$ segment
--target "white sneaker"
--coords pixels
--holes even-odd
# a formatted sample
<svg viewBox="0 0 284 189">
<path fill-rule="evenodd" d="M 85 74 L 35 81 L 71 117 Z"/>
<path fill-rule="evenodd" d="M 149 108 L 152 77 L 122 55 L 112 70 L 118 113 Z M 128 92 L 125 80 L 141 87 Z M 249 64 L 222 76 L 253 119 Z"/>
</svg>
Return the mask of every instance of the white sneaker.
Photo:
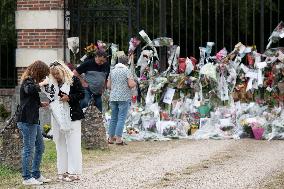
<svg viewBox="0 0 284 189">
<path fill-rule="evenodd" d="M 40 182 L 45 183 L 51 182 L 51 179 L 48 179 L 44 177 L 42 175 L 37 179 L 36 180 Z"/>
<path fill-rule="evenodd" d="M 35 178 L 31 178 L 23 181 L 23 185 L 41 185 L 44 183 L 37 180 Z"/>
</svg>

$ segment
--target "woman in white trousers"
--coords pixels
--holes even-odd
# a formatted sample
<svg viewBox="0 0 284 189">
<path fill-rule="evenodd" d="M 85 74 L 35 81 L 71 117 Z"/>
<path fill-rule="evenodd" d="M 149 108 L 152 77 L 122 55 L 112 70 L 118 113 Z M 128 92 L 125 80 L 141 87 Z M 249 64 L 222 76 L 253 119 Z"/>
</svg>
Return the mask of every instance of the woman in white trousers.
<svg viewBox="0 0 284 189">
<path fill-rule="evenodd" d="M 53 133 L 53 139 L 56 145 L 57 156 L 57 160 L 58 178 L 64 181 L 70 181 L 79 180 L 82 173 L 82 164 L 81 141 L 81 119 L 84 118 L 83 112 L 80 107 L 80 101 L 84 96 L 84 90 L 81 84 L 79 79 L 73 75 L 72 71 L 63 63 L 59 62 L 55 62 L 50 65 L 50 75 L 49 79 L 45 80 L 44 91 L 50 99 L 50 107 L 52 114 L 51 118 L 51 122 Z"/>
</svg>

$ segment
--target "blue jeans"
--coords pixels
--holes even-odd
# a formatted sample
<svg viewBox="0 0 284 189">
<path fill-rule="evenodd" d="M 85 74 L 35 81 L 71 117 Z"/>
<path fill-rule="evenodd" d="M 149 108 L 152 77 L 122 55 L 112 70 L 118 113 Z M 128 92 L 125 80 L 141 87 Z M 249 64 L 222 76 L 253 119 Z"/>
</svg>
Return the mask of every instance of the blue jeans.
<svg viewBox="0 0 284 189">
<path fill-rule="evenodd" d="M 20 122 L 17 125 L 21 132 L 23 137 L 23 141 L 22 162 L 22 175 L 24 179 L 24 180 L 29 179 L 33 177 L 36 179 L 40 177 L 41 174 L 39 169 L 42 158 L 42 155 L 44 151 L 44 143 L 42 133 L 42 129 L 40 125 L 36 124 L 32 124 Z M 30 164 L 32 161 L 32 170 L 30 173 Z"/>
<path fill-rule="evenodd" d="M 111 116 L 111 120 L 109 128 L 109 137 L 115 137 L 113 136 L 122 137 L 125 121 L 126 120 L 130 104 L 130 101 L 111 101 L 110 104 L 111 110 L 112 112 Z"/>
<path fill-rule="evenodd" d="M 87 107 L 89 103 L 93 96 L 95 102 L 95 106 L 102 112 L 102 99 L 100 93 L 99 95 L 95 95 L 91 92 L 89 88 L 85 88 L 85 92 L 84 99 L 83 98 L 80 102 L 80 105 L 82 109 Z"/>
</svg>

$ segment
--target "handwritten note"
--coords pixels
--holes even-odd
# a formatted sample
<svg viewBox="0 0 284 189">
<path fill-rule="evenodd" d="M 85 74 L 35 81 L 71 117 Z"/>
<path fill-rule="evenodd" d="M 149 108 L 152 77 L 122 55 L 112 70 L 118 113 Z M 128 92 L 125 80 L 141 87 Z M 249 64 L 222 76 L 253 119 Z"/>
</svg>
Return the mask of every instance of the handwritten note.
<svg viewBox="0 0 284 189">
<path fill-rule="evenodd" d="M 169 88 L 168 87 L 164 97 L 163 102 L 169 104 L 171 104 L 174 96 L 175 90 L 176 89 Z"/>
</svg>

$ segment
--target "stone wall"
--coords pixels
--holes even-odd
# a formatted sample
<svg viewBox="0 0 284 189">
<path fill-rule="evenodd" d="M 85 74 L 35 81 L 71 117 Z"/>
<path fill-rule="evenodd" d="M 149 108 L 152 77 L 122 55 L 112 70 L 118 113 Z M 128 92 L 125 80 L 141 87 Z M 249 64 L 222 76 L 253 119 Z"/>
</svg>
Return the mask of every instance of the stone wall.
<svg viewBox="0 0 284 189">
<path fill-rule="evenodd" d="M 8 112 L 12 112 L 15 107 L 13 104 L 15 96 L 14 97 L 15 91 L 15 89 L 0 89 L 0 104 L 3 104 L 5 108 Z M 5 121 L 1 116 L 0 119 L 0 129 L 3 128 L 4 124 L 4 120 Z"/>
<path fill-rule="evenodd" d="M 20 133 L 16 125 L 16 120 L 12 119 L 12 120 L 9 125 L 6 125 L 7 121 L 2 120 L 2 122 L 0 119 L 0 164 L 3 164 L 11 167 L 15 169 L 20 169 L 21 167 L 21 158 L 22 142 L 22 138 Z M 0 90 L 0 102 L 4 102 L 6 109 L 12 112 L 12 113 L 15 112 L 16 107 L 20 100 L 19 92 L 20 88 L 18 85 L 15 89 L 4 89 Z M 46 124 L 50 124 L 50 115 L 51 115 L 49 110 L 40 109 L 40 121 L 42 126 Z M 41 94 L 41 100 L 43 101 L 47 101 L 47 98 L 43 95 L 45 94 Z"/>
</svg>

